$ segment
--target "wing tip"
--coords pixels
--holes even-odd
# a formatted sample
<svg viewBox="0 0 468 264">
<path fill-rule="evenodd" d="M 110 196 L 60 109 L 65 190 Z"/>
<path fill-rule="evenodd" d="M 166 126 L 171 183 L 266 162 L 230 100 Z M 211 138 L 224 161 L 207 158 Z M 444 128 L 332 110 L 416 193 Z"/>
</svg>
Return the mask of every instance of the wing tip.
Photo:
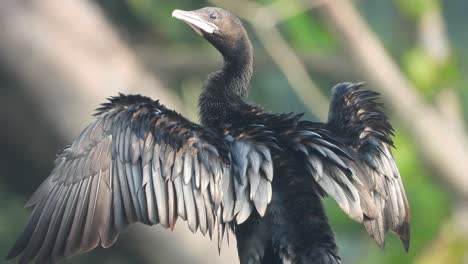
<svg viewBox="0 0 468 264">
<path fill-rule="evenodd" d="M 11 260 L 21 255 L 26 251 L 28 243 L 28 240 L 25 240 L 22 234 L 17 240 L 4 259 L 6 261 Z M 26 230 L 23 231 L 23 232 L 24 233 Z"/>
<path fill-rule="evenodd" d="M 407 253 L 409 252 L 410 244 L 410 227 L 409 223 L 403 223 L 395 232 L 399 237 L 404 249 Z M 371 236 L 379 247 L 382 249 L 386 248 L 385 247 L 385 235 L 381 237 L 382 236 L 376 236 L 372 234 L 371 235 Z"/>
<path fill-rule="evenodd" d="M 400 238 L 401 241 L 406 252 L 409 252 L 410 244 L 410 226 L 409 222 L 404 222 L 396 231 L 396 232 Z"/>
<path fill-rule="evenodd" d="M 8 252 L 7 256 L 3 258 L 5 260 L 3 261 L 8 261 L 13 259 L 19 255 L 21 253 L 16 252 L 16 250 L 17 252 L 16 247 L 14 247 Z"/>
<path fill-rule="evenodd" d="M 379 248 L 383 250 L 385 247 L 385 238 L 383 237 L 384 238 L 377 237 L 373 236 L 375 237 L 372 237 L 378 246 Z"/>
</svg>

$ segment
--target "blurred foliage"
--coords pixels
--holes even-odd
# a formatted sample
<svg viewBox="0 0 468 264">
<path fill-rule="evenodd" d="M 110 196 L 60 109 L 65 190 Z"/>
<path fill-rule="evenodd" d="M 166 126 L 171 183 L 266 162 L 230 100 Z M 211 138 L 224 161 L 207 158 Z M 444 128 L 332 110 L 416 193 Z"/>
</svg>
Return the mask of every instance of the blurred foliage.
<svg viewBox="0 0 468 264">
<path fill-rule="evenodd" d="M 440 1 L 438 0 L 397 0 L 397 2 L 401 10 L 409 16 L 416 19 L 421 17 L 424 14 L 440 8 Z"/>
<path fill-rule="evenodd" d="M 437 93 L 440 90 L 449 87 L 454 87 L 459 84 L 457 80 L 460 80 L 459 69 L 454 59 L 450 58 L 441 63 L 437 61 L 419 48 L 415 48 L 408 51 L 402 60 L 403 69 L 407 74 L 408 78 L 412 81 L 423 94 L 430 97 Z"/>
<path fill-rule="evenodd" d="M 14 193 L 8 191 L 5 187 L 1 181 L 0 183 L 0 209 L 2 213 L 0 216 L 0 237 L 5 238 L 12 238 L 10 239 L 0 239 L 0 252 L 5 252 L 12 244 L 12 239 L 18 235 L 18 231 L 23 227 L 23 223 L 14 219 L 18 218 L 25 219 L 28 213 L 23 209 L 24 204 L 26 201 Z"/>
<path fill-rule="evenodd" d="M 468 36 L 466 32 L 466 24 L 459 25 L 458 21 L 465 19 L 468 3 L 464 0 L 453 0 L 448 2 L 436 0 L 361 0 L 358 4 L 363 15 L 410 79 L 418 88 L 420 93 L 427 98 L 435 97 L 440 89 L 453 89 L 458 93 L 466 121 L 468 117 L 468 78 L 464 73 L 468 71 L 468 64 L 464 59 L 468 58 L 468 50 L 460 47 L 468 47 Z M 396 128 L 395 144 L 397 148 L 394 152 L 405 184 L 411 208 L 411 245 L 409 254 L 405 253 L 398 239 L 390 234 L 384 251 L 379 250 L 375 243 L 370 239 L 362 226 L 351 221 L 331 199 L 325 201 L 330 219 L 337 234 L 337 238 L 345 263 L 463 263 L 468 246 L 468 239 L 459 235 L 451 222 L 451 211 L 454 197 L 431 174 L 430 167 L 419 159 L 413 143 L 396 121 L 392 120 Z M 189 49 L 193 52 L 216 52 L 185 25 L 172 19 L 170 13 L 176 8 L 187 10 L 212 5 L 202 0 L 188 1 L 129 0 L 123 1 L 97 0 L 109 18 L 118 26 L 129 34 L 127 38 L 133 43 L 136 36 L 151 36 L 147 44 L 163 47 L 176 57 L 177 51 Z M 282 32 L 294 49 L 300 53 L 337 54 L 344 43 L 337 43 L 331 31 L 323 25 L 316 13 L 312 10 L 288 18 L 279 25 Z M 261 104 L 272 111 L 301 112 L 306 110 L 292 91 L 284 77 L 272 62 L 256 68 L 249 100 Z M 442 63 L 437 62 L 422 50 L 416 43 L 417 28 L 415 24 L 426 11 L 444 8 L 444 18 L 448 18 L 447 23 L 450 44 L 453 45 L 453 54 Z M 17 217 L 24 218 L 25 211 L 21 209 L 25 199 L 24 194 L 11 193 L 0 183 L 0 238 L 0 252 L 5 252 L 24 223 L 13 221 Z M 170 86 L 177 88 L 191 119 L 197 120 L 196 107 L 199 90 L 206 76 L 187 72 L 178 72 L 173 80 L 163 74 L 158 75 Z M 331 87 L 337 77 L 332 73 L 328 76 L 322 76 L 316 80 L 322 87 Z M 249 31 L 259 54 L 266 54 L 255 40 L 254 33 Z M 291 5 L 304 6 L 304 2 L 292 1 Z M 264 5 L 274 2 L 271 0 L 257 0 Z M 313 118 L 313 113 L 307 113 L 308 118 Z M 459 10 L 464 8 L 465 12 Z"/>
<path fill-rule="evenodd" d="M 416 264 L 427 264 L 450 263 L 463 263 L 466 257 L 466 250 L 468 247 L 468 239 L 459 233 L 456 227 L 450 224 L 446 224 L 441 227 L 439 231 L 439 235 L 437 240 L 432 242 L 429 247 L 425 250 L 425 253 L 416 258 L 415 261 Z"/>
<path fill-rule="evenodd" d="M 324 26 L 316 16 L 311 16 L 307 13 L 303 13 L 291 18 L 284 22 L 282 27 L 289 38 L 291 44 L 296 50 L 304 52 L 311 52 L 330 53 L 336 50 L 336 46 L 335 41 L 332 35 Z"/>
</svg>

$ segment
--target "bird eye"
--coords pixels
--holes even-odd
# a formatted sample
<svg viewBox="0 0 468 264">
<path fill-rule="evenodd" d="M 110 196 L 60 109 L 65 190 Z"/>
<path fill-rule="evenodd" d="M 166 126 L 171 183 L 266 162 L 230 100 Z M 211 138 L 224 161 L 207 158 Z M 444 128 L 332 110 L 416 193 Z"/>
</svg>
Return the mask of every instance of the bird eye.
<svg viewBox="0 0 468 264">
<path fill-rule="evenodd" d="M 211 19 L 217 19 L 218 18 L 218 14 L 214 12 L 212 14 L 211 12 L 209 16 L 210 18 Z"/>
</svg>

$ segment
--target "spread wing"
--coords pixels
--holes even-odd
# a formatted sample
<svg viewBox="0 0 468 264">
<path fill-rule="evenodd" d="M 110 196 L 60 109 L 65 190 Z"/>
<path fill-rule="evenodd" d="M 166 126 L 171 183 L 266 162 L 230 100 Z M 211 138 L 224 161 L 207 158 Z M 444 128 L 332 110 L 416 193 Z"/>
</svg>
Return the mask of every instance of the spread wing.
<svg viewBox="0 0 468 264">
<path fill-rule="evenodd" d="M 390 137 L 392 133 L 392 127 L 376 101 L 378 94 L 373 92 L 360 90 L 361 84 L 342 83 L 334 87 L 328 122 L 324 124 L 305 121 L 299 121 L 295 130 L 288 135 L 291 141 L 291 146 L 303 154 L 304 160 L 308 170 L 323 192 L 335 199 L 342 209 L 353 219 L 364 224 L 368 232 L 380 246 L 384 245 L 385 234 L 390 230 L 398 233 L 407 251 L 409 244 L 409 208 L 401 178 L 391 152 L 392 141 Z"/>
<path fill-rule="evenodd" d="M 347 163 L 361 182 L 354 184 L 360 188 L 359 194 L 363 205 L 369 204 L 369 209 L 363 211 L 367 217 L 363 223 L 369 233 L 377 242 L 380 246 L 384 245 L 385 232 L 391 230 L 400 236 L 406 250 L 408 250 L 410 237 L 409 224 L 409 207 L 402 181 L 391 151 L 393 144 L 391 137 L 393 133 L 393 129 L 387 117 L 382 110 L 382 105 L 377 102 L 379 94 L 371 91 L 361 90 L 363 84 L 343 83 L 334 87 L 332 91 L 332 99 L 327 127 L 340 136 L 352 154 L 354 161 Z"/>
<path fill-rule="evenodd" d="M 53 171 L 28 201 L 26 207 L 34 207 L 25 229 L 8 255 L 9 259 L 20 255 L 19 263 L 26 263 L 35 258 L 38 263 L 53 263 L 65 257 L 90 250 L 98 246 L 108 247 L 115 243 L 120 231 L 135 221 L 150 225 L 159 224 L 167 228 L 173 228 L 178 217 L 186 220 L 191 231 L 199 230 L 204 234 L 209 233 L 210 237 L 217 221 L 222 225 L 241 216 L 245 219 L 244 207 L 251 208 L 256 207 L 261 214 L 270 198 L 263 194 L 264 184 L 260 183 L 266 174 L 271 182 L 271 159 L 268 152 L 260 145 L 256 146 L 249 138 L 232 137 L 227 140 L 219 137 L 208 130 L 189 121 L 155 101 L 138 95 L 122 95 L 112 98 L 99 109 L 94 122 L 82 131 L 78 138 L 57 157 Z"/>
</svg>

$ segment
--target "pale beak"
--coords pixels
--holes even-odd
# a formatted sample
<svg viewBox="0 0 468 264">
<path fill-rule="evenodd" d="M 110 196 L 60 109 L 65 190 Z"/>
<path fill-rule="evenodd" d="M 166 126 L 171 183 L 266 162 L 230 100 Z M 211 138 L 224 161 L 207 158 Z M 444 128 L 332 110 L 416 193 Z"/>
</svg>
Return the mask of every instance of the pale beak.
<svg viewBox="0 0 468 264">
<path fill-rule="evenodd" d="M 218 30 L 218 27 L 214 24 L 210 22 L 206 21 L 199 16 L 193 11 L 185 11 L 176 9 L 172 12 L 172 16 L 185 22 L 192 27 L 195 31 L 201 35 L 202 35 L 202 31 L 206 33 L 213 34 L 215 30 Z"/>
</svg>

